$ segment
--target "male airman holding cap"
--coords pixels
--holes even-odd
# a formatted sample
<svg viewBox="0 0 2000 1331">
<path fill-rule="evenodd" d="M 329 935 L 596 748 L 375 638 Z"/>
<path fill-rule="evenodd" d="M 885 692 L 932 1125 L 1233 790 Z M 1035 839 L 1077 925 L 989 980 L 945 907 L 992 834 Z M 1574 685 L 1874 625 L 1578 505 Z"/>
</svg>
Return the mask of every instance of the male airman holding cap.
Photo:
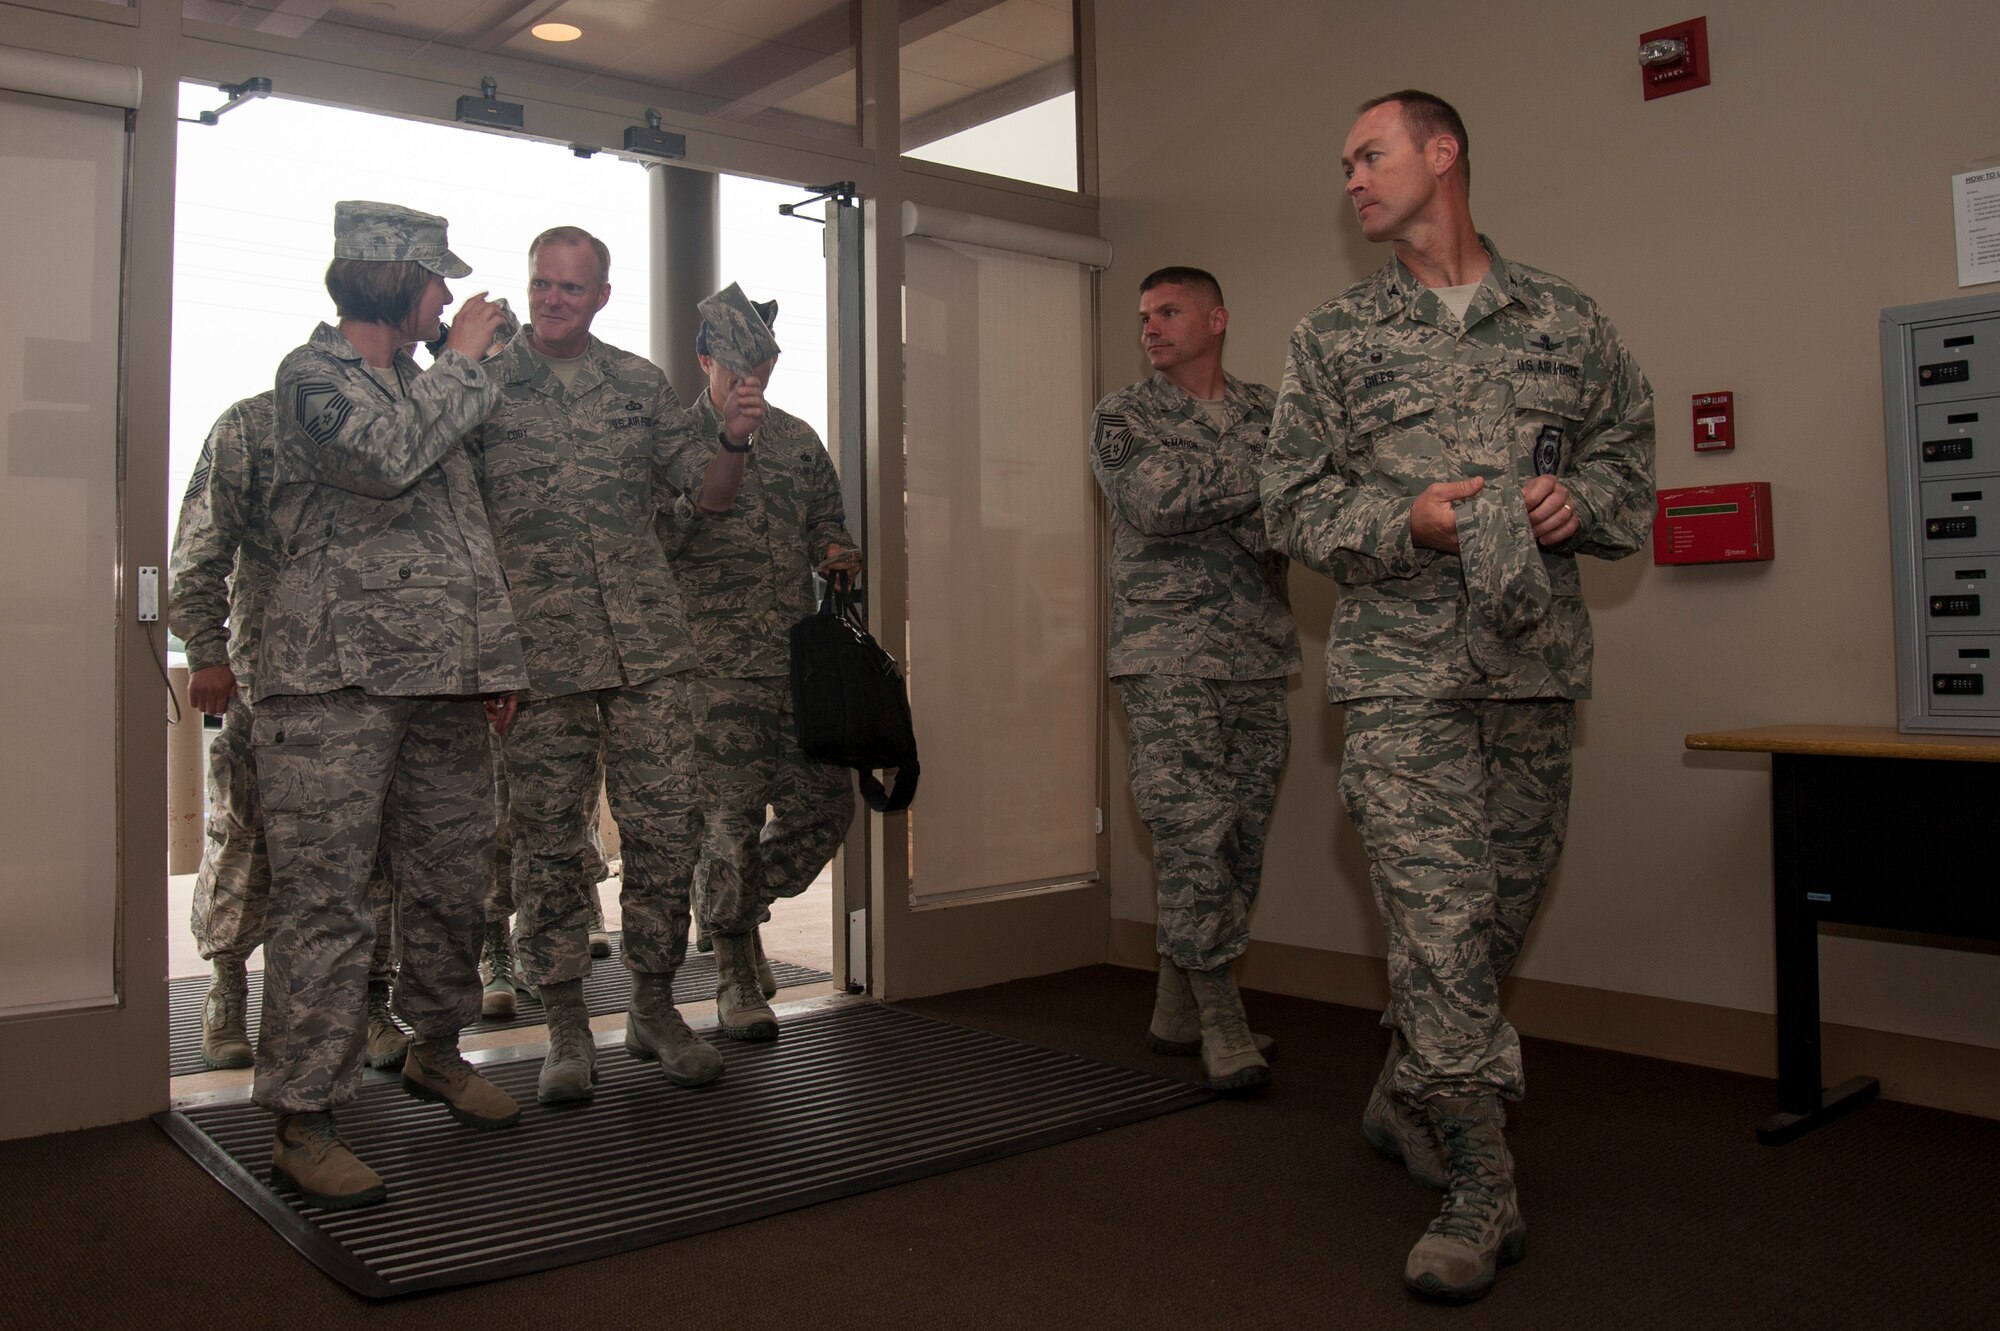
<svg viewBox="0 0 2000 1331">
<path fill-rule="evenodd" d="M 860 552 L 845 526 L 840 484 L 823 444 L 809 424 L 766 403 L 763 394 L 780 352 L 772 330 L 776 302 L 754 304 L 733 284 L 698 305 L 703 318 L 695 346 L 708 386 L 687 412 L 687 434 L 741 465 L 742 481 L 728 512 L 715 512 L 708 495 L 684 490 L 663 525 L 664 539 L 685 594 L 699 662 L 689 685 L 705 799 L 695 896 L 718 959 L 718 1022 L 725 1037 L 764 1041 L 778 1036 L 777 1021 L 766 1000 L 775 991 L 757 929 L 773 901 L 803 893 L 834 854 L 852 820 L 855 800 L 849 770 L 809 759 L 798 749 L 789 682 L 789 628 L 815 608 L 813 574 L 852 580 L 861 572 Z M 739 437 L 724 427 L 736 412 L 759 419 L 754 435 Z"/>
<path fill-rule="evenodd" d="M 1520 1040 L 1501 1010 L 1500 993 L 1563 848 L 1578 698 L 1589 696 L 1593 647 L 1577 557 L 1624 558 L 1644 546 L 1653 516 L 1654 413 L 1650 387 L 1606 315 L 1566 280 L 1502 257 L 1471 219 L 1469 137 L 1460 113 L 1435 95 L 1410 88 L 1363 103 L 1340 161 L 1363 239 L 1393 246 L 1386 265 L 1309 313 L 1295 329 L 1273 423 L 1262 505 L 1273 543 L 1341 586 L 1325 657 L 1328 699 L 1343 706 L 1342 797 L 1366 848 L 1387 945 L 1389 1054 L 1362 1117 L 1366 1139 L 1446 1200 L 1406 1259 L 1404 1282 L 1419 1294 L 1462 1300 L 1483 1296 L 1503 1265 L 1523 1255 L 1525 1234 L 1501 1104 L 1525 1094 Z"/>
</svg>

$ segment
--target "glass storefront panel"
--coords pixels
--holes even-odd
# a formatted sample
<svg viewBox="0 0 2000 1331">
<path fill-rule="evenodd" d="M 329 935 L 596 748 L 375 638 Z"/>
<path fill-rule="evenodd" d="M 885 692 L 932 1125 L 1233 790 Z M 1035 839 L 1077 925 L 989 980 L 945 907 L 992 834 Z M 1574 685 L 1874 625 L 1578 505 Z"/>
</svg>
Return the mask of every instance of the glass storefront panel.
<svg viewBox="0 0 2000 1331">
<path fill-rule="evenodd" d="M 1066 190 L 1078 189 L 1075 15 L 1074 0 L 945 0 L 935 4 L 906 4 L 900 36 L 903 155 Z"/>
</svg>

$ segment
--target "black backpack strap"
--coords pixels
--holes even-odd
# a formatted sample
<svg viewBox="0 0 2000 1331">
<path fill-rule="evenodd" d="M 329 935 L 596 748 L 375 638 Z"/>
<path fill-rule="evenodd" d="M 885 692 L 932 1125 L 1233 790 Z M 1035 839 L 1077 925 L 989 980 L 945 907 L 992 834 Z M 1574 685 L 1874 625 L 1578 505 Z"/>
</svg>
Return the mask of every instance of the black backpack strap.
<svg viewBox="0 0 2000 1331">
<path fill-rule="evenodd" d="M 914 759 L 898 769 L 893 789 L 887 792 L 879 780 L 869 771 L 858 771 L 858 783 L 861 795 L 870 809 L 879 813 L 891 813 L 906 810 L 914 799 L 920 775 L 920 762 Z"/>
</svg>

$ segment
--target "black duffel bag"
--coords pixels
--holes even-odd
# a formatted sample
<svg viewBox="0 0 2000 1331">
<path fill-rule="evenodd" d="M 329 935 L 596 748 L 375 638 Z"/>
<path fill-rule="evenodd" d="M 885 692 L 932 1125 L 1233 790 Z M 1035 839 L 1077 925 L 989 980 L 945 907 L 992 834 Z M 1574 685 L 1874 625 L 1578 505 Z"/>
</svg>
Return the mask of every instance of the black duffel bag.
<svg viewBox="0 0 2000 1331">
<path fill-rule="evenodd" d="M 877 812 L 897 812 L 911 805 L 921 770 L 904 681 L 894 659 L 866 632 L 854 593 L 838 589 L 829 581 L 818 611 L 797 622 L 790 630 L 791 683 L 800 749 L 811 759 L 858 769 L 862 798 Z M 893 791 L 887 791 L 873 773 L 878 769 L 896 769 Z"/>
</svg>

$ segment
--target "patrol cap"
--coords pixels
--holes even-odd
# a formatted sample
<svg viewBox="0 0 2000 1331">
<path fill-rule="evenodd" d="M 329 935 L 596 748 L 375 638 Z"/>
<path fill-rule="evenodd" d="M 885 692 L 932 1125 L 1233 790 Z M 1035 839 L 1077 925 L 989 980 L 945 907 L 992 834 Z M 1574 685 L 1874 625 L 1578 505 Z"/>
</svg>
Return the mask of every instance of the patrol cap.
<svg viewBox="0 0 2000 1331">
<path fill-rule="evenodd" d="M 778 302 L 774 300 L 760 302 L 752 302 L 752 306 L 770 328 L 775 330 L 775 318 L 778 311 Z M 709 340 L 712 332 L 708 321 L 704 319 L 701 323 L 697 332 L 695 347 L 698 355 L 710 355 Z"/>
<path fill-rule="evenodd" d="M 777 311 L 777 302 L 752 303 L 735 282 L 721 291 L 699 302 L 698 309 L 704 319 L 697 336 L 697 353 L 711 356 L 735 373 L 747 375 L 777 356 L 780 350 L 771 330 Z"/>
<path fill-rule="evenodd" d="M 382 262 L 413 261 L 441 277 L 460 278 L 470 274 L 472 268 L 447 248 L 445 218 L 393 204 L 361 200 L 349 200 L 336 202 L 335 229 L 335 258 Z"/>
</svg>

